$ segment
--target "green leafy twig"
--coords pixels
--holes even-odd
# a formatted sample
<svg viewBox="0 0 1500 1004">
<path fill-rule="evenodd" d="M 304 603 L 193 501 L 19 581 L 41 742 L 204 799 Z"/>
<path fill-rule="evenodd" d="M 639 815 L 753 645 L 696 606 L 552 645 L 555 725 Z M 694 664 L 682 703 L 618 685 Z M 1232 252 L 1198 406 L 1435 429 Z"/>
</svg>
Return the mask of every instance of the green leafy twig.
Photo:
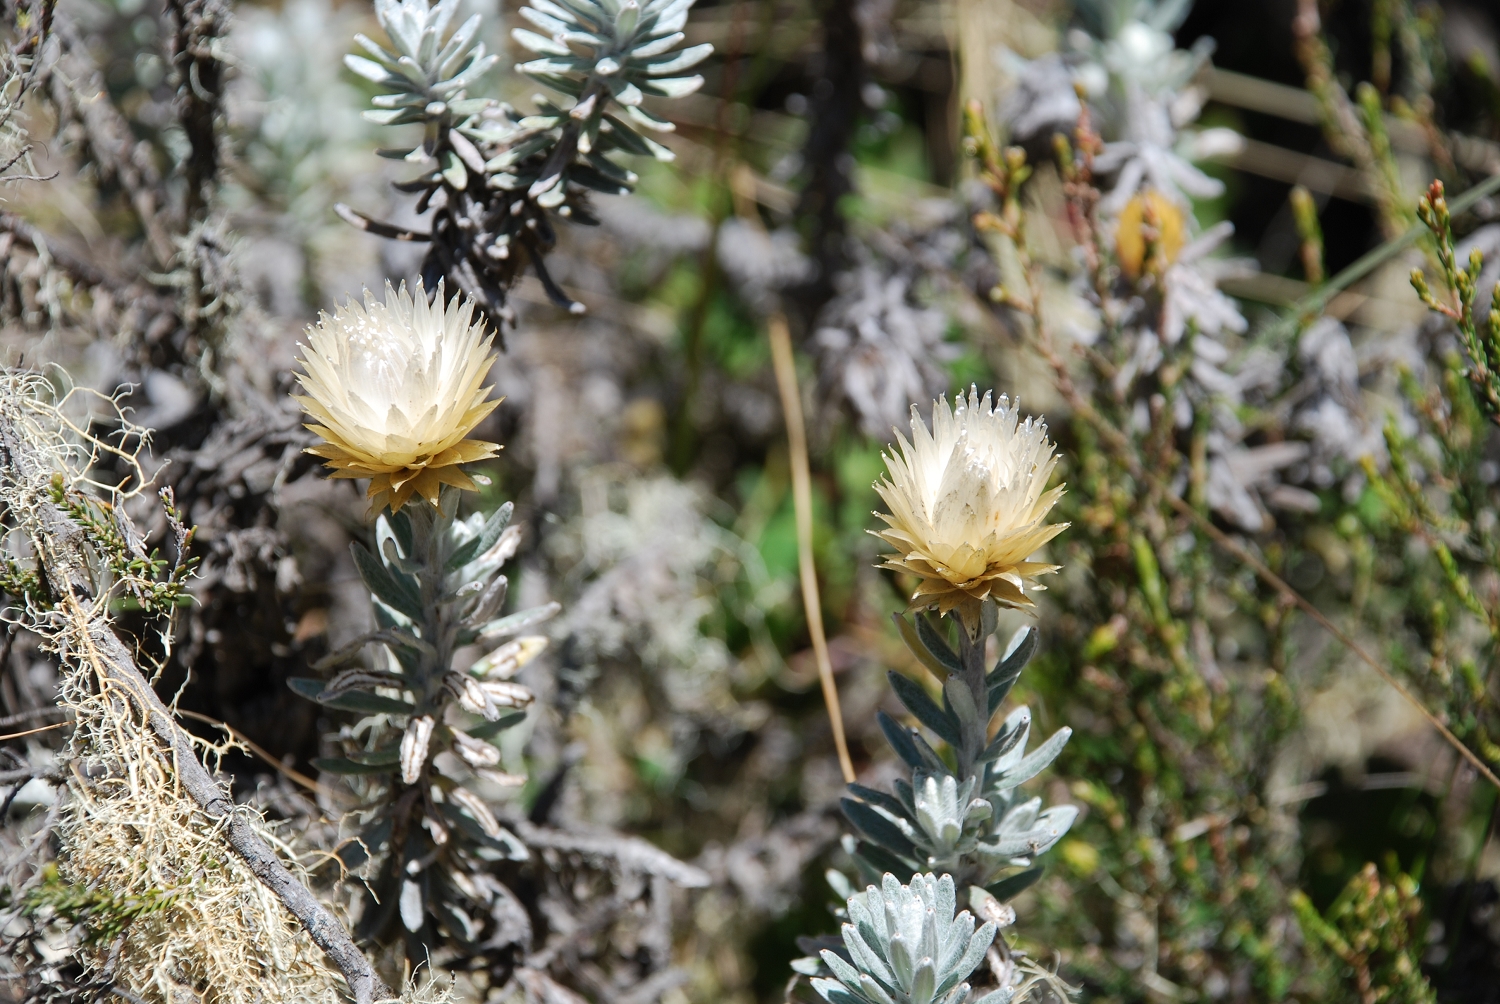
<svg viewBox="0 0 1500 1004">
<path fill-rule="evenodd" d="M 172 488 L 163 488 L 159 494 L 169 526 L 174 533 L 176 556 L 171 562 L 156 548 L 147 554 L 143 541 L 122 509 L 67 489 L 62 476 L 57 474 L 52 480 L 50 490 L 52 501 L 81 529 L 101 560 L 106 564 L 127 593 L 126 602 L 150 613 L 163 613 L 192 602 L 185 590 L 200 558 L 188 554 L 196 528 L 185 528 L 176 509 Z"/>
<path fill-rule="evenodd" d="M 1434 236 L 1437 256 L 1451 303 L 1441 301 L 1431 293 L 1421 269 L 1412 269 L 1411 283 L 1428 308 L 1453 320 L 1458 330 L 1470 363 L 1466 375 L 1492 421 L 1500 425 L 1500 298 L 1500 282 L 1492 296 L 1490 312 L 1482 324 L 1475 319 L 1474 308 L 1478 281 L 1483 265 L 1483 255 L 1477 248 L 1471 253 L 1467 269 L 1458 264 L 1453 244 L 1450 209 L 1445 198 L 1442 181 L 1434 181 L 1418 207 L 1418 214 L 1423 224 Z"/>
<path fill-rule="evenodd" d="M 1415 881 L 1403 873 L 1390 881 L 1382 880 L 1374 864 L 1368 864 L 1348 884 L 1325 914 L 1320 914 L 1301 890 L 1292 892 L 1291 902 L 1308 945 L 1335 965 L 1346 986 L 1354 991 L 1360 1004 L 1427 1004 L 1437 999 L 1418 966 L 1421 902 Z"/>
</svg>

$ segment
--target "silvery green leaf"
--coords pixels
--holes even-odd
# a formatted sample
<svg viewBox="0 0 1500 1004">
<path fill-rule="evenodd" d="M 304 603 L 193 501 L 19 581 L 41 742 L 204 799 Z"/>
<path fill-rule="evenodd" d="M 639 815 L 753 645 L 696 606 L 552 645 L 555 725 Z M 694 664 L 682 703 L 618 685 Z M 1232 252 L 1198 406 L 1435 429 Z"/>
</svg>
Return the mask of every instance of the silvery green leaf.
<svg viewBox="0 0 1500 1004">
<path fill-rule="evenodd" d="M 959 725 L 961 736 L 966 726 L 975 745 L 983 743 L 987 717 L 982 715 L 967 685 L 961 677 L 950 676 L 944 684 L 943 689 L 945 703 Z"/>
<path fill-rule="evenodd" d="M 349 758 L 329 758 L 317 757 L 310 761 L 311 765 L 320 772 L 348 776 L 367 776 L 393 773 L 392 764 L 365 764 Z"/>
<path fill-rule="evenodd" d="M 559 4 L 570 12 L 571 19 L 579 21 L 597 30 L 604 30 L 613 20 L 612 13 L 594 0 L 558 0 Z"/>
<path fill-rule="evenodd" d="M 1005 902 L 1014 898 L 1041 878 L 1044 871 L 1043 866 L 1038 865 L 1009 876 L 988 886 L 986 891 L 1000 901 Z"/>
<path fill-rule="evenodd" d="M 869 975 L 860 973 L 859 986 L 864 997 L 875 1004 L 895 1004 L 894 998 Z"/>
<path fill-rule="evenodd" d="M 686 38 L 681 31 L 648 41 L 630 51 L 629 56 L 632 60 L 643 59 L 663 54 L 669 51 Z"/>
<path fill-rule="evenodd" d="M 936 994 L 945 994 L 960 982 L 968 977 L 984 960 L 986 952 L 993 942 L 996 931 L 995 924 L 986 922 L 970 939 L 966 950 L 951 966 L 948 974 L 936 988 Z"/>
<path fill-rule="evenodd" d="M 881 813 L 870 805 L 846 797 L 841 799 L 841 806 L 847 818 L 865 835 L 899 855 L 909 858 L 918 858 L 916 849 L 894 820 Z"/>
<path fill-rule="evenodd" d="M 668 120 L 659 118 L 638 106 L 626 106 L 624 110 L 627 117 L 632 121 L 645 128 L 661 132 L 672 132 L 676 130 L 676 124 Z"/>
<path fill-rule="evenodd" d="M 464 52 L 482 23 L 481 15 L 475 13 L 457 29 L 437 55 L 435 60 L 439 76 L 446 76 L 452 68 L 449 64 L 456 66 L 459 55 Z"/>
<path fill-rule="evenodd" d="M 571 54 L 567 46 L 550 38 L 525 29 L 517 28 L 512 30 L 511 35 L 514 40 L 529 51 L 542 55 L 549 55 L 566 56 Z"/>
<path fill-rule="evenodd" d="M 353 541 L 350 548 L 358 571 L 365 584 L 384 604 L 417 622 L 422 616 L 421 602 L 415 583 L 402 573 L 392 571 L 379 561 L 361 544 Z"/>
<path fill-rule="evenodd" d="M 394 74 L 400 55 L 391 52 L 361 33 L 356 33 L 353 40 L 370 54 L 374 61 Z"/>
<path fill-rule="evenodd" d="M 690 77 L 683 77 L 652 79 L 646 86 L 647 92 L 670 98 L 681 98 L 694 93 L 702 87 L 705 79 L 700 75 L 694 75 Z"/>
<path fill-rule="evenodd" d="M 905 940 L 899 934 L 889 939 L 887 943 L 887 949 L 892 970 L 900 985 L 910 985 L 914 976 L 916 963 L 907 947 Z"/>
<path fill-rule="evenodd" d="M 568 180 L 600 193 L 614 195 L 625 195 L 630 193 L 631 189 L 627 186 L 611 178 L 605 177 L 599 172 L 586 165 L 576 164 L 568 172 Z"/>
<path fill-rule="evenodd" d="M 599 76 L 609 76 L 617 73 L 620 69 L 620 63 L 612 57 L 605 57 L 597 61 L 594 65 L 593 72 Z"/>
<path fill-rule="evenodd" d="M 487 741 L 505 730 L 521 723 L 526 717 L 526 713 L 519 711 L 503 713 L 496 721 L 487 721 L 465 730 L 471 737 Z"/>
<path fill-rule="evenodd" d="M 424 922 L 425 913 L 423 905 L 423 894 L 420 883 L 411 879 L 404 879 L 399 899 L 399 912 L 404 927 L 410 932 L 420 931 Z"/>
<path fill-rule="evenodd" d="M 427 75 L 420 65 L 409 56 L 403 55 L 397 60 L 396 67 L 397 72 L 404 76 L 419 88 L 427 87 L 428 83 Z"/>
<path fill-rule="evenodd" d="M 1042 813 L 1033 827 L 1025 831 L 1001 834 L 992 841 L 980 846 L 995 858 L 1007 858 L 1040 854 L 1051 848 L 1069 829 L 1078 814 L 1075 806 L 1056 806 Z"/>
<path fill-rule="evenodd" d="M 826 965 L 840 980 L 846 984 L 858 986 L 859 971 L 833 951 L 825 949 L 820 953 Z"/>
<path fill-rule="evenodd" d="M 580 44 L 597 49 L 607 48 L 609 44 L 608 40 L 601 36 L 593 33 L 576 29 L 571 29 L 561 34 L 561 40 L 565 42 Z"/>
<path fill-rule="evenodd" d="M 1044 743 L 1013 766 L 1006 768 L 998 781 L 1001 787 L 1013 787 L 1031 779 L 1048 766 L 1059 754 L 1071 736 L 1071 728 L 1063 727 L 1056 732 Z"/>
<path fill-rule="evenodd" d="M 479 114 L 489 108 L 493 103 L 491 99 L 485 98 L 461 98 L 448 101 L 450 110 L 456 117 L 465 118 Z M 493 141 L 489 137 L 504 138 L 505 133 L 479 128 L 466 129 L 466 132 L 483 141 Z"/>
<path fill-rule="evenodd" d="M 906 810 L 900 801 L 890 795 L 857 783 L 850 783 L 847 787 L 849 791 L 863 800 L 884 809 L 898 817 L 904 814 Z"/>
<path fill-rule="evenodd" d="M 813 988 L 816 992 L 831 1004 L 862 1004 L 862 998 L 852 993 L 840 982 L 824 978 L 815 978 L 810 981 Z"/>
<path fill-rule="evenodd" d="M 538 12 L 557 19 L 569 25 L 577 24 L 579 20 L 576 14 L 552 0 L 529 0 L 530 6 Z"/>
<path fill-rule="evenodd" d="M 986 680 L 989 693 L 988 703 L 991 714 L 997 709 L 1009 693 L 1024 667 L 1036 650 L 1038 634 L 1034 629 L 1027 627 L 1019 630 L 1012 638 L 1004 654 Z"/>
<path fill-rule="evenodd" d="M 431 65 L 438 50 L 438 40 L 439 36 L 435 25 L 428 25 L 422 33 L 415 57 L 417 62 L 425 67 Z"/>
<path fill-rule="evenodd" d="M 556 17 L 529 6 L 524 6 L 519 9 L 520 16 L 536 27 L 553 36 L 569 30 L 569 23 Z"/>
<path fill-rule="evenodd" d="M 634 84 L 622 81 L 614 80 L 609 82 L 611 91 L 616 101 L 625 106 L 638 105 L 643 99 L 643 95 L 640 89 Z"/>
<path fill-rule="evenodd" d="M 550 57 L 530 61 L 517 65 L 516 70 L 531 75 L 562 75 L 586 71 L 589 67 L 588 62 L 575 57 Z"/>
<path fill-rule="evenodd" d="M 608 127 L 607 135 L 611 138 L 618 147 L 629 153 L 644 156 L 652 155 L 652 148 L 647 144 L 647 140 L 613 115 L 606 113 L 603 117 L 603 121 Z"/>
<path fill-rule="evenodd" d="M 992 991 L 976 1000 L 971 1004 L 1010 1004 L 1014 996 L 1015 988 L 1011 987 L 1004 987 Z"/>
<path fill-rule="evenodd" d="M 444 96 L 456 93 L 470 85 L 495 65 L 498 61 L 498 56 L 494 55 L 483 56 L 483 45 L 476 47 L 476 58 L 469 66 L 457 75 L 433 85 L 431 90 Z"/>
<path fill-rule="evenodd" d="M 998 828 L 999 832 L 1022 831 L 1030 829 L 1035 823 L 1041 810 L 1041 799 L 1037 797 L 1012 807 L 1002 818 Z"/>
<path fill-rule="evenodd" d="M 635 30 L 639 21 L 641 11 L 639 2 L 635 0 L 625 0 L 619 7 L 615 22 L 615 36 L 622 40 L 628 39 Z"/>
<path fill-rule="evenodd" d="M 444 32 L 459 7 L 460 0 L 440 0 L 433 8 L 433 28 L 439 36 Z"/>
<path fill-rule="evenodd" d="M 923 724 L 952 746 L 957 747 L 961 743 L 959 724 L 949 713 L 937 705 L 920 685 L 893 671 L 888 671 L 888 680 L 901 703 Z"/>
<path fill-rule="evenodd" d="M 1051 842 L 1041 847 L 1036 853 L 1042 853 L 1049 849 L 1069 831 L 1076 820 L 1079 813 L 1078 807 L 1071 805 L 1061 805 L 1051 807 L 1042 812 L 1037 821 L 1036 826 L 1032 829 L 1049 828 L 1056 832 Z"/>
<path fill-rule="evenodd" d="M 455 550 L 444 566 L 450 571 L 459 569 L 477 558 L 483 557 L 497 542 L 509 524 L 514 510 L 513 504 L 508 502 L 501 506 L 486 520 L 478 533 Z"/>
<path fill-rule="evenodd" d="M 877 722 L 895 752 L 911 768 L 925 767 L 934 769 L 941 766 L 941 762 L 929 763 L 913 741 L 911 730 L 897 722 L 883 711 L 877 711 Z"/>
<path fill-rule="evenodd" d="M 1029 708 L 1023 706 L 1015 709 L 1007 716 L 991 748 L 1004 746 L 1004 753 L 999 753 L 993 768 L 993 773 L 1003 773 L 1020 760 L 1024 754 L 1029 735 L 1031 716 Z M 1004 744 L 1000 742 L 1002 736 L 1007 738 Z"/>
<path fill-rule="evenodd" d="M 920 773 L 913 787 L 917 821 L 928 836 L 941 851 L 949 851 L 962 835 L 963 819 L 957 796 L 958 783 L 953 775 L 945 773 L 940 776 Z"/>
<path fill-rule="evenodd" d="M 913 619 L 913 628 L 922 646 L 930 656 L 943 666 L 949 674 L 962 673 L 963 667 L 960 658 L 948 641 L 945 632 L 934 626 L 932 619 L 919 612 Z"/>
<path fill-rule="evenodd" d="M 518 124 L 524 129 L 533 130 L 548 130 L 558 127 L 561 123 L 561 117 L 554 115 L 533 115 L 522 118 Z"/>
<path fill-rule="evenodd" d="M 450 130 L 448 137 L 454 152 L 469 170 L 482 174 L 484 166 L 484 158 L 470 140 L 457 130 Z M 449 562 L 445 564 L 445 568 L 454 567 L 450 556 Z M 467 562 L 459 562 L 460 566 Z"/>
<path fill-rule="evenodd" d="M 430 747 L 430 742 L 435 726 L 435 719 L 430 715 L 420 715 L 412 718 L 408 723 L 400 744 L 400 773 L 404 783 L 410 785 L 416 783 L 426 762 Z"/>
<path fill-rule="evenodd" d="M 410 108 L 382 110 L 365 110 L 361 114 L 365 120 L 379 125 L 397 125 L 420 121 L 422 117 L 420 113 Z"/>
<path fill-rule="evenodd" d="M 487 640 L 495 640 L 516 635 L 552 617 L 562 609 L 556 601 L 528 609 L 488 623 L 478 629 L 476 635 Z"/>
<path fill-rule="evenodd" d="M 917 966 L 910 986 L 910 990 L 907 999 L 913 1004 L 931 1004 L 937 984 L 937 979 L 933 959 L 924 957 Z"/>
<path fill-rule="evenodd" d="M 371 104 L 377 108 L 425 108 L 427 101 L 425 96 L 408 92 L 391 94 L 376 95 L 372 97 Z"/>
<path fill-rule="evenodd" d="M 681 8 L 658 17 L 649 32 L 650 35 L 655 36 L 680 32 L 687 25 L 688 17 L 689 4 L 675 4 L 673 8 Z"/>
<path fill-rule="evenodd" d="M 349 54 L 344 56 L 344 63 L 353 72 L 366 79 L 385 86 L 390 86 L 401 80 L 377 62 L 357 55 Z"/>
<path fill-rule="evenodd" d="M 461 191 L 467 188 L 468 174 L 466 167 L 453 151 L 445 151 L 443 157 L 442 175 L 449 184 L 455 189 Z"/>
<path fill-rule="evenodd" d="M 421 562 L 412 560 L 404 556 L 395 537 L 388 532 L 377 531 L 377 543 L 385 564 L 395 577 L 399 578 L 403 575 L 410 577 L 411 583 L 415 584 L 416 578 L 423 570 L 424 566 Z"/>
<path fill-rule="evenodd" d="M 626 169 L 600 154 L 592 153 L 586 159 L 587 164 L 606 177 L 621 184 L 626 186 L 635 184 L 640 178 L 634 172 Z"/>
<path fill-rule="evenodd" d="M 660 77 L 690 69 L 700 63 L 713 53 L 714 47 L 709 42 L 687 48 L 669 59 L 648 62 L 646 72 L 653 77 Z"/>
</svg>

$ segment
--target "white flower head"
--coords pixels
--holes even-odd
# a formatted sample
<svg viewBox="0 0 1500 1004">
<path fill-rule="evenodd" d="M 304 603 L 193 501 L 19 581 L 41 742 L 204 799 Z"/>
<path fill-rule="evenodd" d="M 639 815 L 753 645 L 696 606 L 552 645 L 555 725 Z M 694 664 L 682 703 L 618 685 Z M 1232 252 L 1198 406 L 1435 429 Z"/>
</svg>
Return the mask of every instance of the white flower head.
<svg viewBox="0 0 1500 1004">
<path fill-rule="evenodd" d="M 494 361 L 493 335 L 486 335 L 483 321 L 473 321 L 473 300 L 446 304 L 441 281 L 430 304 L 420 282 L 411 294 L 404 284 L 397 291 L 387 282 L 383 303 L 366 290 L 364 306 L 351 301 L 310 326 L 300 361 L 306 372 L 296 375 L 306 394 L 295 398 L 316 422 L 305 426 L 325 441 L 307 451 L 325 459 L 335 478 L 370 478 L 371 511 L 398 510 L 416 493 L 437 506 L 442 484 L 473 490 L 477 486 L 457 465 L 494 457 L 499 445 L 465 438 L 500 402 L 487 400 L 491 387 L 481 386 Z"/>
<path fill-rule="evenodd" d="M 1057 461 L 1043 421 L 1032 418 L 1020 421 L 1019 407 L 1002 394 L 994 405 L 988 391 L 981 400 L 974 386 L 966 398 L 960 395 L 951 409 L 942 397 L 934 403 L 931 432 L 913 409 L 911 443 L 898 433 L 900 454 L 885 454 L 889 477 L 874 486 L 891 511 L 878 514 L 889 526 L 876 534 L 898 550 L 881 566 L 907 572 L 923 579 L 911 598 L 912 610 L 936 605 L 943 614 L 956 609 L 970 630 L 976 629 L 983 600 L 1025 610 L 1035 605 L 1027 592 L 1043 589 L 1034 578 L 1060 567 L 1028 559 L 1069 524 L 1046 524 L 1046 515 L 1063 493 L 1064 486 L 1044 490 Z"/>
</svg>

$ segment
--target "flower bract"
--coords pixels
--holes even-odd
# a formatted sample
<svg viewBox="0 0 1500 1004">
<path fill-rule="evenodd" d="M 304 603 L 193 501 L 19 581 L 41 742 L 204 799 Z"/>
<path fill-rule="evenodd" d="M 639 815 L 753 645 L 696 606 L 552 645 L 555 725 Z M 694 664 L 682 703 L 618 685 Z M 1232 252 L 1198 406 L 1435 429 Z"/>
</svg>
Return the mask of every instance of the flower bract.
<svg viewBox="0 0 1500 1004">
<path fill-rule="evenodd" d="M 1041 589 L 1034 577 L 1060 567 L 1028 559 L 1068 524 L 1046 524 L 1046 515 L 1063 493 L 1063 486 L 1044 490 L 1057 460 L 1044 423 L 1030 417 L 1021 422 L 1018 408 L 1003 394 L 993 405 L 989 392 L 981 399 L 973 387 L 966 398 L 960 395 L 951 409 L 944 398 L 934 402 L 931 432 L 913 409 L 911 442 L 898 434 L 900 451 L 885 454 L 889 476 L 874 486 L 891 511 L 878 514 L 889 526 L 875 534 L 897 549 L 881 566 L 910 573 L 922 580 L 912 597 L 911 610 L 937 605 L 942 614 L 956 609 L 972 631 L 977 625 L 981 602 L 987 599 L 1022 610 L 1034 606 L 1028 592 Z"/>
<path fill-rule="evenodd" d="M 473 300 L 446 304 L 442 281 L 430 303 L 419 281 L 413 293 L 387 285 L 383 302 L 366 290 L 364 305 L 352 301 L 310 326 L 300 361 L 306 371 L 297 377 L 305 393 L 295 398 L 316 422 L 306 425 L 324 441 L 307 451 L 324 458 L 336 478 L 370 478 L 371 511 L 399 510 L 415 493 L 437 506 L 442 484 L 473 490 L 477 485 L 458 465 L 492 457 L 500 448 L 497 444 L 465 438 L 500 402 L 487 400 L 491 388 L 482 385 L 496 357 L 482 321 L 473 321 Z"/>
</svg>

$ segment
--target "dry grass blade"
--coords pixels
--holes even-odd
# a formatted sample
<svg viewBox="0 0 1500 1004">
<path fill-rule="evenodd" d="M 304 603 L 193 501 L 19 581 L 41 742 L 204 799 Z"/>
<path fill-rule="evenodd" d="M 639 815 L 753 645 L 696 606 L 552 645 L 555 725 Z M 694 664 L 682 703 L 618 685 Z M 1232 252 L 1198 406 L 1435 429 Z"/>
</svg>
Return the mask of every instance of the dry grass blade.
<svg viewBox="0 0 1500 1004">
<path fill-rule="evenodd" d="M 853 783 L 856 777 L 847 745 L 839 699 L 824 629 L 812 544 L 812 515 L 810 474 L 805 427 L 789 332 L 785 318 L 778 314 L 769 319 L 768 330 L 775 373 L 787 431 L 796 523 L 800 580 L 809 631 L 841 769 L 846 782 Z"/>
</svg>

